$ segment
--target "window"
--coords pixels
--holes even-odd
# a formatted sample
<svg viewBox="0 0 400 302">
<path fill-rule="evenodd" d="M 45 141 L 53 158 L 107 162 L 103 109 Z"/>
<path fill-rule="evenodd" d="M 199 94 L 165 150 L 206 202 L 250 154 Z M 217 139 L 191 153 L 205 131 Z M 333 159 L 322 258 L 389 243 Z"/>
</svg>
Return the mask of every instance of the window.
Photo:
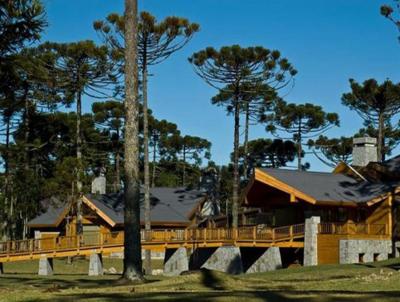
<svg viewBox="0 0 400 302">
<path fill-rule="evenodd" d="M 364 263 L 364 256 L 365 254 L 364 253 L 360 253 L 359 256 L 359 261 L 357 262 L 361 263 Z"/>
<path fill-rule="evenodd" d="M 347 212 L 345 208 L 339 207 L 338 210 L 338 222 L 346 222 L 348 217 L 347 214 Z"/>
</svg>

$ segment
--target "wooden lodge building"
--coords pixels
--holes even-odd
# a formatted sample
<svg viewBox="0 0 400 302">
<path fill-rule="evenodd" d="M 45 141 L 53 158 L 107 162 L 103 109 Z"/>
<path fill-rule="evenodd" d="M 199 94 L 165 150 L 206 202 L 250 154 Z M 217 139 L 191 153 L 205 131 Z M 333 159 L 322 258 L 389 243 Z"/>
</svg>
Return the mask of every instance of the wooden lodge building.
<svg viewBox="0 0 400 302">
<path fill-rule="evenodd" d="M 313 216 L 317 222 L 313 244 L 316 245 L 314 264 L 347 263 L 369 262 L 386 259 L 393 253 L 397 254 L 393 245 L 398 238 L 396 227 L 399 219 L 397 212 L 400 189 L 400 155 L 382 163 L 377 163 L 375 139 L 368 137 L 355 139 L 355 144 L 353 152 L 353 167 L 341 162 L 332 173 L 299 171 L 280 169 L 256 169 L 253 177 L 243 195 L 242 225 L 264 225 L 271 227 L 300 224 Z"/>
<path fill-rule="evenodd" d="M 256 169 L 250 182 L 242 193 L 242 208 L 240 216 L 241 228 L 251 227 L 254 235 L 271 232 L 275 227 L 304 225 L 304 237 L 295 245 L 287 244 L 292 256 L 305 265 L 369 262 L 388 258 L 390 254 L 397 254 L 396 249 L 398 213 L 397 212 L 400 189 L 400 155 L 382 163 L 377 163 L 376 140 L 368 137 L 354 139 L 353 166 L 341 162 L 332 173 L 260 168 Z M 214 218 L 221 217 L 219 205 L 209 200 L 206 190 L 190 190 L 183 188 L 151 188 L 152 207 L 151 216 L 153 229 L 183 229 L 202 226 L 225 227 L 226 217 L 219 220 Z M 83 223 L 83 235 L 98 232 L 105 234 L 123 230 L 123 199 L 121 194 L 90 194 L 83 197 L 84 212 Z M 59 201 L 49 201 L 46 212 L 29 222 L 30 231 L 37 238 L 74 235 L 76 231 L 76 216 L 70 205 L 59 206 Z M 280 251 L 282 258 L 286 257 L 282 245 Z M 105 193 L 94 188 L 94 192 Z"/>
<path fill-rule="evenodd" d="M 207 194 L 204 190 L 198 189 L 193 189 L 157 187 L 151 189 L 151 220 L 153 229 L 184 229 L 196 224 L 206 217 L 215 213 L 219 213 L 219 209 L 212 206 L 207 200 Z M 93 238 L 93 233 L 108 234 L 116 233 L 123 230 L 124 215 L 123 210 L 123 194 L 115 193 L 110 194 L 85 194 L 82 199 L 83 217 L 82 221 L 83 229 L 83 240 L 87 241 Z M 74 236 L 76 233 L 77 219 L 76 214 L 71 204 L 65 204 L 54 198 L 43 201 L 43 206 L 47 210 L 29 222 L 28 226 L 32 235 L 36 239 L 42 239 L 63 236 Z M 141 222 L 143 228 L 144 224 L 143 206 L 141 212 Z M 94 183 L 98 182 L 100 178 L 95 178 Z M 105 178 L 99 181 L 105 183 Z M 95 190 L 92 182 L 92 191 Z M 102 189 L 103 193 L 106 189 Z"/>
</svg>

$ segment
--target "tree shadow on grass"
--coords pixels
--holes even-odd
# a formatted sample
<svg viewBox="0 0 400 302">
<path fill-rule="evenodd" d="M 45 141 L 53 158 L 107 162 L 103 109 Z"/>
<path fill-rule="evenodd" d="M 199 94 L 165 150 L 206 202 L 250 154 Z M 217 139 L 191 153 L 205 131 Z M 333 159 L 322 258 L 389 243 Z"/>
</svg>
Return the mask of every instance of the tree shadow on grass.
<svg viewBox="0 0 400 302">
<path fill-rule="evenodd" d="M 390 292 L 371 293 L 365 292 L 347 292 L 301 291 L 239 291 L 235 292 L 223 291 L 213 291 L 209 292 L 195 292 L 136 293 L 129 294 L 115 293 L 105 294 L 107 293 L 89 293 L 69 295 L 58 294 L 46 300 L 36 299 L 28 300 L 25 302 L 51 301 L 58 302 L 81 301 L 95 301 L 108 302 L 117 301 L 121 302 L 132 301 L 150 302 L 163 301 L 174 301 L 178 302 L 195 301 L 201 302 L 224 301 L 229 301 L 234 298 L 237 301 L 252 301 L 279 302 L 283 301 L 294 302 L 344 302 L 355 301 L 362 298 L 363 302 L 388 301 L 397 301 L 400 295 L 400 291 Z"/>
<path fill-rule="evenodd" d="M 0 287 L 9 287 L 9 285 L 21 287 L 26 286 L 32 286 L 36 288 L 41 288 L 45 289 L 50 287 L 56 285 L 61 289 L 77 288 L 88 289 L 95 288 L 99 288 L 112 285 L 114 287 L 122 286 L 115 283 L 119 278 L 119 276 L 106 277 L 95 279 L 86 278 L 66 279 L 62 276 L 53 276 L 45 278 L 37 278 L 13 276 L 5 276 L 0 277 Z M 149 283 L 158 281 L 156 280 L 149 280 Z"/>
<path fill-rule="evenodd" d="M 226 288 L 224 288 L 222 280 L 217 276 L 215 272 L 207 269 L 201 269 L 201 281 L 204 286 L 210 289 L 215 290 L 223 290 Z"/>
</svg>

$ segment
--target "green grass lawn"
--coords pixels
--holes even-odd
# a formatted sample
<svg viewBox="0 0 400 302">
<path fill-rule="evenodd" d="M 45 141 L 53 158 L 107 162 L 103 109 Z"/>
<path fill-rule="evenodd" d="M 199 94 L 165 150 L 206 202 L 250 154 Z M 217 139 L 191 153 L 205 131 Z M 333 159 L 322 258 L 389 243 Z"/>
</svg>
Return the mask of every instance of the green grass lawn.
<svg viewBox="0 0 400 302">
<path fill-rule="evenodd" d="M 364 302 L 381 301 L 400 301 L 400 259 L 396 259 L 378 263 L 361 265 L 330 265 L 307 268 L 293 268 L 260 274 L 230 276 L 220 273 L 208 271 L 202 271 L 173 278 L 168 278 L 157 276 L 150 277 L 146 284 L 125 286 L 117 285 L 118 275 L 107 275 L 100 277 L 87 277 L 88 264 L 87 260 L 77 260 L 71 265 L 67 265 L 63 259 L 55 261 L 55 275 L 45 278 L 36 276 L 37 262 L 23 262 L 11 264 L 5 264 L 5 274 L 0 277 L 0 301 L 53 301 L 57 302 L 78 301 L 205 301 L 287 301 L 336 302 L 360 300 Z M 117 271 L 122 270 L 122 260 L 104 259 L 104 267 L 108 269 L 113 266 Z M 152 266 L 156 268 L 162 266 L 159 260 Z"/>
</svg>

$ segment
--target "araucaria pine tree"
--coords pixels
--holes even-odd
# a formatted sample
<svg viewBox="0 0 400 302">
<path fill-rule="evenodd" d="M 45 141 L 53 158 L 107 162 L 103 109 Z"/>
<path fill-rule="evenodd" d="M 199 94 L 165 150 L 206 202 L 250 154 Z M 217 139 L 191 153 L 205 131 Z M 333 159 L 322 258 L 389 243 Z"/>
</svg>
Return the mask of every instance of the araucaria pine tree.
<svg viewBox="0 0 400 302">
<path fill-rule="evenodd" d="M 333 126 L 339 126 L 339 116 L 335 113 L 327 113 L 319 106 L 308 103 L 302 104 L 287 103 L 283 101 L 280 101 L 275 108 L 275 112 L 266 118 L 267 124 L 266 130 L 275 134 L 279 131 L 291 134 L 297 145 L 298 170 L 303 170 L 302 162 L 303 152 L 302 143 L 304 138 L 310 138 L 321 134 Z"/>
<path fill-rule="evenodd" d="M 344 105 L 357 112 L 359 116 L 363 119 L 366 126 L 375 129 L 377 133 L 378 149 L 377 147 L 378 161 L 385 161 L 385 155 L 391 151 L 387 147 L 386 141 L 391 137 L 397 137 L 399 136 L 392 131 L 398 128 L 392 125 L 392 120 L 400 111 L 400 84 L 396 84 L 389 80 L 387 80 L 380 84 L 374 79 L 370 79 L 365 81 L 361 84 L 352 79 L 350 79 L 351 92 L 343 94 L 342 98 L 342 102 Z M 396 141 L 400 141 L 398 137 Z"/>
<path fill-rule="evenodd" d="M 11 183 L 10 164 L 10 148 L 13 124 L 13 120 L 18 111 L 17 107 L 22 107 L 15 101 L 18 97 L 19 91 L 15 84 L 21 83 L 19 73 L 16 69 L 17 65 L 15 61 L 20 59 L 19 54 L 26 44 L 36 42 L 40 37 L 41 32 L 46 25 L 44 9 L 40 0 L 21 0 L 17 1 L 0 1 L 0 111 L 2 115 L 1 123 L 5 133 L 5 142 L 0 150 L 2 159 L 4 163 L 4 178 L 2 188 L 2 193 L 0 199 L 0 238 L 5 239 L 13 236 L 15 230 L 10 229 L 15 198 L 11 197 L 13 185 Z"/>
<path fill-rule="evenodd" d="M 242 106 L 241 110 L 240 110 L 245 119 L 244 126 L 244 137 L 243 148 L 241 156 L 243 161 L 243 174 L 245 178 L 248 178 L 250 171 L 248 168 L 249 164 L 248 148 L 250 125 L 258 123 L 264 119 L 267 113 L 273 109 L 274 105 L 279 99 L 277 91 L 280 87 L 277 86 L 273 88 L 262 82 L 249 82 L 242 85 L 240 89 L 241 93 L 240 98 Z M 221 106 L 226 108 L 228 114 L 232 114 L 234 108 L 232 105 L 232 101 L 234 93 L 233 85 L 228 85 L 219 91 L 217 95 L 212 98 L 212 103 L 218 106 Z"/>
<path fill-rule="evenodd" d="M 64 94 L 64 101 L 67 105 L 76 102 L 76 158 L 77 162 L 76 175 L 76 192 L 77 230 L 78 235 L 82 233 L 82 213 L 81 211 L 83 190 L 82 177 L 83 179 L 82 146 L 81 120 L 82 112 L 82 99 L 84 95 L 91 97 L 106 97 L 107 95 L 101 90 L 106 89 L 107 85 L 114 83 L 115 79 L 112 70 L 112 64 L 110 63 L 108 49 L 104 46 L 98 46 L 91 40 L 72 43 L 67 43 L 63 44 L 53 43 L 46 43 L 40 46 L 41 51 L 51 54 L 55 57 L 55 63 L 53 67 L 57 70 L 58 81 L 57 85 Z"/>
<path fill-rule="evenodd" d="M 333 168 L 337 166 L 341 162 L 351 164 L 352 160 L 353 138 L 351 137 L 329 138 L 325 136 L 321 135 L 315 140 L 310 139 L 308 142 L 308 146 L 312 149 L 315 156 L 322 162 L 328 166 Z"/>
<path fill-rule="evenodd" d="M 243 48 L 237 45 L 223 47 L 218 50 L 210 47 L 193 54 L 188 60 L 193 66 L 195 71 L 206 83 L 219 90 L 225 87 L 229 87 L 232 91 L 232 98 L 226 105 L 234 116 L 234 147 L 233 166 L 232 211 L 232 226 L 237 229 L 238 225 L 239 187 L 239 138 L 240 116 L 241 110 L 244 106 L 242 98 L 243 91 L 242 87 L 247 83 L 259 83 L 266 84 L 272 87 L 284 86 L 296 74 L 296 70 L 292 66 L 287 59 L 281 57 L 279 51 L 274 51 L 261 47 L 253 47 Z"/>
<path fill-rule="evenodd" d="M 161 22 L 157 22 L 156 18 L 147 12 L 141 12 L 138 21 L 138 32 L 137 36 L 138 58 L 139 67 L 141 72 L 142 99 L 143 109 L 143 136 L 144 170 L 144 209 L 145 230 L 150 231 L 151 227 L 150 212 L 150 180 L 149 157 L 149 126 L 148 103 L 148 67 L 154 65 L 161 63 L 174 53 L 186 45 L 199 29 L 199 25 L 194 23 L 190 23 L 188 19 L 176 17 L 168 17 Z M 114 50 L 115 57 L 118 58 L 123 52 L 123 41 L 125 30 L 124 18 L 116 14 L 110 14 L 105 21 L 95 21 L 94 27 L 102 36 L 104 41 L 110 45 Z M 151 273 L 150 260 L 150 251 L 146 251 L 145 271 Z"/>
</svg>

